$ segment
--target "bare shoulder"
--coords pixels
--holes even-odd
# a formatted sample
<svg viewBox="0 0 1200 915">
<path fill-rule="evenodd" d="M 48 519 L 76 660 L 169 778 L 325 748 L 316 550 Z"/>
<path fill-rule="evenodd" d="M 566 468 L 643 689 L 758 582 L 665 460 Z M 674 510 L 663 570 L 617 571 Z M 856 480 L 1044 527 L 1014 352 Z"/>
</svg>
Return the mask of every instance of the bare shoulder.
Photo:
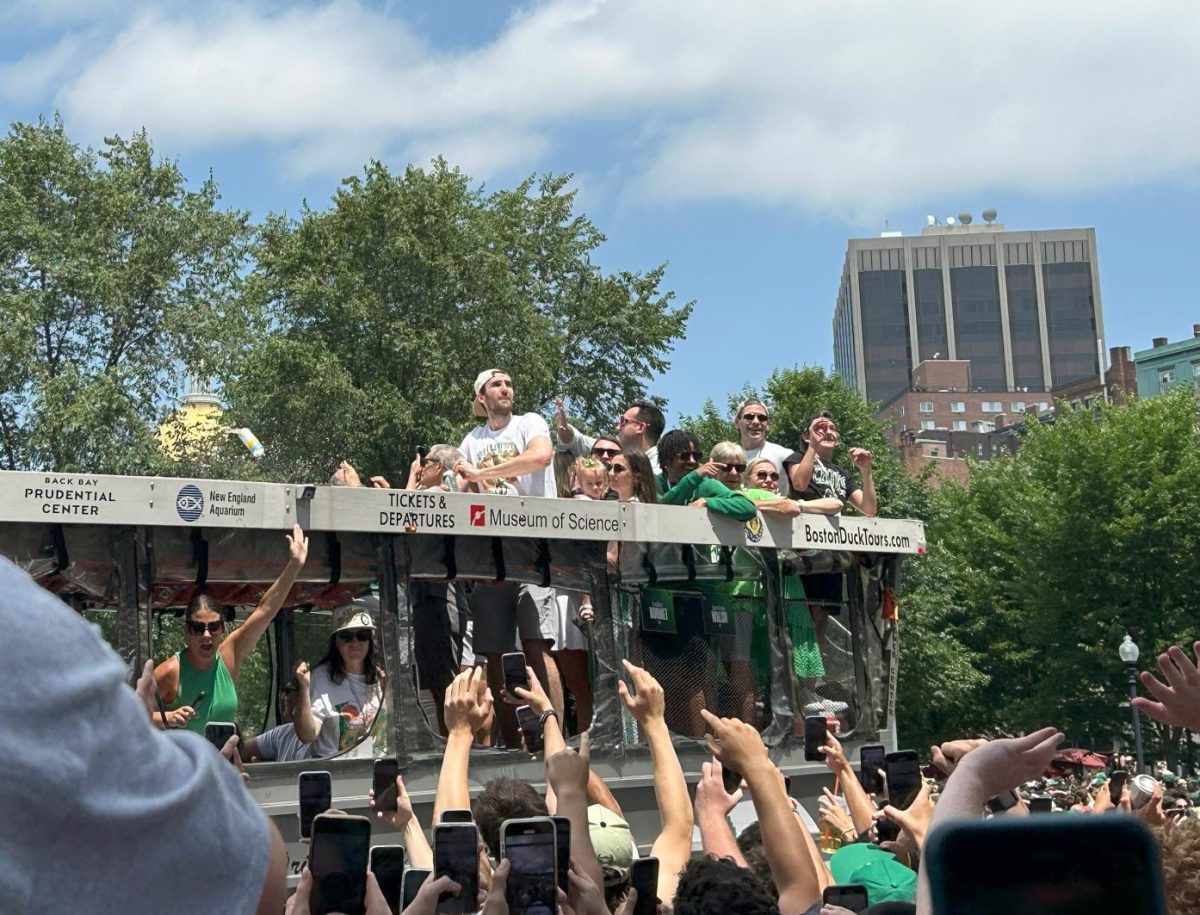
<svg viewBox="0 0 1200 915">
<path fill-rule="evenodd" d="M 173 655 L 154 667 L 154 675 L 160 695 L 164 702 L 172 702 L 177 697 L 180 678 L 180 668 L 178 656 Z"/>
</svg>

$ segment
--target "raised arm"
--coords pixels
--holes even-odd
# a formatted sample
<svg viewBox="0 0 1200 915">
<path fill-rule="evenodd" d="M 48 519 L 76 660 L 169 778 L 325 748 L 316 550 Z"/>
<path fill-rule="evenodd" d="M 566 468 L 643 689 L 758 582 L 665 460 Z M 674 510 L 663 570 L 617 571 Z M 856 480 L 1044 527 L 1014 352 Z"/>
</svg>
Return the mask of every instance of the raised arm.
<svg viewBox="0 0 1200 915">
<path fill-rule="evenodd" d="M 618 682 L 618 691 L 625 705 L 638 722 L 648 742 L 652 757 L 656 798 L 661 820 L 661 831 L 653 846 L 651 854 L 660 860 L 658 897 L 666 907 L 672 905 L 680 873 L 690 857 L 694 821 L 691 803 L 684 775 L 665 720 L 665 702 L 663 689 L 656 679 L 645 670 L 624 659 L 624 665 L 633 684 L 634 692 L 630 692 L 623 679 Z"/>
<path fill-rule="evenodd" d="M 798 502 L 802 513 L 836 515 L 842 512 L 844 505 L 839 499 L 832 497 L 824 497 L 811 500 L 802 500 Z"/>
<path fill-rule="evenodd" d="M 402 832 L 409 866 L 420 868 L 432 869 L 433 863 L 432 850 L 415 812 L 402 777 L 398 775 L 396 780 L 397 798 L 397 809 L 393 811 L 376 810 L 376 816 L 387 821 L 395 828 Z M 376 806 L 373 787 L 369 792 L 369 807 L 374 810 Z"/>
<path fill-rule="evenodd" d="M 1165 653 L 1158 656 L 1158 664 L 1167 682 L 1163 683 L 1148 671 L 1141 672 L 1140 678 L 1143 685 L 1154 696 L 1154 700 L 1142 697 L 1133 698 L 1133 705 L 1141 712 L 1167 725 L 1179 726 L 1200 731 L 1200 645 L 1198 641 L 1192 644 L 1197 663 L 1192 662 L 1181 648 L 1173 646 Z"/>
<path fill-rule="evenodd" d="M 851 458 L 861 474 L 862 482 L 861 489 L 856 490 L 849 495 L 849 499 L 864 516 L 873 517 L 877 512 L 877 501 L 872 469 L 872 456 L 870 451 L 860 448 L 851 448 L 849 452 Z"/>
<path fill-rule="evenodd" d="M 566 747 L 557 713 L 531 667 L 526 666 L 527 681 L 530 685 L 529 689 L 515 687 L 515 694 L 510 700 L 506 691 L 505 696 L 507 701 L 517 700 L 514 704 L 527 704 L 534 713 L 543 718 L 543 759 L 548 760 L 554 754 Z M 548 811 L 552 815 L 556 813 L 556 799 L 552 785 L 547 780 L 546 791 L 546 800 Z"/>
<path fill-rule="evenodd" d="M 571 821 L 571 858 L 574 866 L 588 876 L 598 886 L 603 886 L 603 874 L 591 841 L 587 810 L 587 783 L 590 771 L 590 747 L 588 733 L 583 733 L 579 752 L 565 746 L 546 757 L 547 785 L 552 786 L 557 802 L 557 812 Z"/>
<path fill-rule="evenodd" d="M 308 540 L 298 524 L 293 524 L 292 534 L 286 535 L 289 551 L 289 559 L 283 570 L 264 595 L 258 606 L 241 626 L 229 634 L 221 646 L 222 657 L 232 678 L 236 679 L 240 663 L 254 648 L 282 606 L 307 558 Z"/>
<path fill-rule="evenodd" d="M 875 806 L 861 784 L 840 743 L 832 734 L 828 734 L 825 745 L 818 750 L 824 755 L 826 765 L 838 778 L 854 827 L 858 833 L 864 834 L 872 827 Z"/>
<path fill-rule="evenodd" d="M 721 763 L 714 758 L 713 762 L 702 763 L 702 776 L 695 788 L 695 819 L 700 831 L 701 842 L 704 852 L 719 858 L 731 858 L 740 868 L 748 866 L 737 844 L 727 815 L 742 798 L 742 792 L 740 788 L 731 796 L 724 789 Z"/>
<path fill-rule="evenodd" d="M 311 671 L 307 662 L 302 661 L 296 666 L 295 675 L 298 689 L 297 694 L 297 701 L 293 718 L 293 727 L 298 738 L 305 744 L 311 744 L 316 740 L 321 728 L 321 723 L 317 719 L 312 710 L 311 687 Z"/>
<path fill-rule="evenodd" d="M 449 809 L 468 809 L 470 805 L 468 778 L 470 751 L 475 733 L 487 724 L 492 715 L 493 705 L 492 698 L 482 666 L 458 674 L 447 691 L 445 702 L 445 718 L 448 735 L 434 804 L 433 823 L 440 822 L 442 811 Z"/>
<path fill-rule="evenodd" d="M 823 881 L 808 847 L 813 842 L 794 814 L 778 769 L 769 760 L 767 749 L 754 726 L 737 719 L 719 717 L 703 709 L 702 716 L 712 732 L 706 739 L 710 749 L 724 765 L 741 772 L 750 789 L 763 836 L 763 848 L 778 890 L 780 911 L 790 913 L 803 912 L 821 899 Z"/>
</svg>

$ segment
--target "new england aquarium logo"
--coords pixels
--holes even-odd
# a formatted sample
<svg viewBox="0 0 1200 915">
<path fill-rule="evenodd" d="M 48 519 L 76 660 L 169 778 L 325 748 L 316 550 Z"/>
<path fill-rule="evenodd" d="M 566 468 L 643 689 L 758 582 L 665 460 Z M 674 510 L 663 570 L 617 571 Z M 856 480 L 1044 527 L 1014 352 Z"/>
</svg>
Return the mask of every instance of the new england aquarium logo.
<svg viewBox="0 0 1200 915">
<path fill-rule="evenodd" d="M 192 484 L 187 484 L 180 489 L 176 499 L 176 509 L 179 516 L 185 522 L 194 522 L 202 515 L 204 507 L 204 498 L 200 489 Z"/>
<path fill-rule="evenodd" d="M 757 543 L 761 541 L 764 533 L 764 523 L 761 516 L 756 516 L 745 523 L 746 537 L 748 543 Z"/>
</svg>

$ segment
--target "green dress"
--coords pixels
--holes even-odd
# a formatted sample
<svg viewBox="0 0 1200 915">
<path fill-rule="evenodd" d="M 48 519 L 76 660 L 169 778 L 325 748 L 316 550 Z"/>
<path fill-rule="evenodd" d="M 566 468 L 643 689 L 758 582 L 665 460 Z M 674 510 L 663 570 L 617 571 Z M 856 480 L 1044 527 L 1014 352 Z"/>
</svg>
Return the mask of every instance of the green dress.
<svg viewBox="0 0 1200 915">
<path fill-rule="evenodd" d="M 200 670 L 187 663 L 185 652 L 181 650 L 177 655 L 179 666 L 179 690 L 174 702 L 166 705 L 168 711 L 191 705 L 197 714 L 186 724 L 186 728 L 202 735 L 208 722 L 237 722 L 238 699 L 235 684 L 219 651 L 215 652 L 215 663 L 207 670 Z M 192 704 L 202 691 L 206 696 L 197 704 Z"/>
</svg>

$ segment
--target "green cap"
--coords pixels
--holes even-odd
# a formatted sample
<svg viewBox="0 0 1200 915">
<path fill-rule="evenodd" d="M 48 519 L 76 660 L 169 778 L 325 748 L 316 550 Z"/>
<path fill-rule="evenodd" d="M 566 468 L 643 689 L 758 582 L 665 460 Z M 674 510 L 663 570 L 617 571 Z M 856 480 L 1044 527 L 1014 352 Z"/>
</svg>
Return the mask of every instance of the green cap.
<svg viewBox="0 0 1200 915">
<path fill-rule="evenodd" d="M 1166 785 L 1173 785 L 1177 782 L 1177 777 L 1175 773 L 1170 771 L 1167 771 L 1162 774 L 1161 781 Z"/>
<path fill-rule="evenodd" d="M 869 903 L 873 906 L 885 902 L 912 902 L 915 898 L 917 887 L 917 873 L 895 860 L 877 859 L 864 864 L 856 869 L 847 882 L 862 885 L 867 889 Z"/>
<path fill-rule="evenodd" d="M 617 814 L 600 804 L 592 804 L 588 809 L 589 834 L 607 886 L 620 884 L 628 878 L 633 859 L 633 840 L 629 824 Z"/>
<path fill-rule="evenodd" d="M 895 855 L 877 845 L 865 842 L 857 842 L 844 846 L 834 853 L 828 863 L 837 884 L 846 884 L 857 882 L 849 878 L 858 868 L 877 860 L 895 860 Z"/>
</svg>

